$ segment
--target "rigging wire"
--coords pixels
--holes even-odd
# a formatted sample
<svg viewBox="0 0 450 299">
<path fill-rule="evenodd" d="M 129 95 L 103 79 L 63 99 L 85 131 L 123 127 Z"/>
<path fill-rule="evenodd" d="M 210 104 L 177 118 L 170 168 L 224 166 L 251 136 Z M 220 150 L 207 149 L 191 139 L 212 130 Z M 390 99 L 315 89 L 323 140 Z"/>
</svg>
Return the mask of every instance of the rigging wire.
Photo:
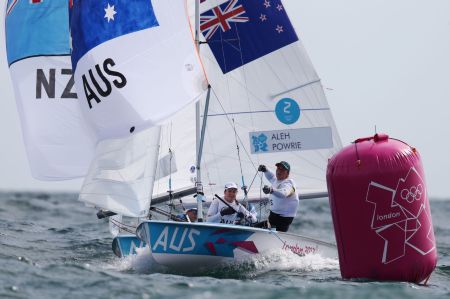
<svg viewBox="0 0 450 299">
<path fill-rule="evenodd" d="M 173 201 L 172 180 L 172 172 L 171 170 L 173 153 L 172 152 L 170 144 L 169 146 L 169 181 L 168 179 L 169 190 L 167 191 L 169 194 L 169 212 L 171 216 L 172 214 L 172 209 L 174 205 Z M 171 137 L 169 143 L 171 144 Z M 170 220 L 170 216 L 168 219 Z"/>
<path fill-rule="evenodd" d="M 211 88 L 221 108 L 224 113 L 226 118 L 228 121 L 228 122 L 232 129 L 233 127 L 233 126 L 229 116 L 226 112 L 226 111 L 223 105 L 215 91 L 214 88 Z M 257 169 L 250 155 L 246 149 L 245 146 L 243 146 L 244 151 L 248 158 L 255 170 L 256 169 Z M 238 139 L 240 144 L 242 145 L 245 145 L 244 144 L 240 137 L 238 135 L 237 138 Z"/>
<path fill-rule="evenodd" d="M 239 164 L 240 167 L 241 177 L 242 188 L 244 192 L 244 199 L 243 201 L 246 208 L 248 207 L 248 200 L 247 202 L 248 196 L 248 192 L 247 187 L 245 184 L 244 176 L 243 174 L 242 163 L 240 155 L 240 150 L 237 137 L 237 133 L 236 129 L 235 122 L 234 118 L 232 118 L 234 134 L 235 136 L 236 147 Z"/>
<path fill-rule="evenodd" d="M 135 234 L 136 228 L 135 226 L 128 225 L 124 223 L 118 221 L 112 218 L 110 218 L 109 221 L 118 227 L 119 227 L 119 230 L 122 230 L 132 234 Z M 126 227 L 131 227 L 129 228 Z M 133 230 L 131 229 L 135 229 Z"/>
<path fill-rule="evenodd" d="M 261 221 L 262 209 L 262 186 L 263 178 L 261 174 L 260 179 L 260 189 L 259 187 L 260 199 L 259 208 L 260 208 L 258 220 L 258 222 Z"/>
</svg>

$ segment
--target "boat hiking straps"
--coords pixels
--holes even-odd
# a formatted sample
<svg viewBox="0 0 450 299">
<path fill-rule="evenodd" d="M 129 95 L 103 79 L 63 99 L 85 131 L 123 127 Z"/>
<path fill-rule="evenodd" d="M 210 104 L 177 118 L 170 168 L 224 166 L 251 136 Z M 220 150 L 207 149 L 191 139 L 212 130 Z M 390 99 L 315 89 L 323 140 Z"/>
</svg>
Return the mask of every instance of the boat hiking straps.
<svg viewBox="0 0 450 299">
<path fill-rule="evenodd" d="M 150 207 L 150 210 L 160 214 L 168 217 L 172 220 L 178 222 L 187 222 L 187 221 L 168 212 L 163 210 L 156 207 Z"/>
<path fill-rule="evenodd" d="M 112 216 L 116 215 L 118 214 L 108 210 L 99 210 L 96 215 L 97 215 L 97 218 L 100 219 L 106 218 Z"/>
</svg>

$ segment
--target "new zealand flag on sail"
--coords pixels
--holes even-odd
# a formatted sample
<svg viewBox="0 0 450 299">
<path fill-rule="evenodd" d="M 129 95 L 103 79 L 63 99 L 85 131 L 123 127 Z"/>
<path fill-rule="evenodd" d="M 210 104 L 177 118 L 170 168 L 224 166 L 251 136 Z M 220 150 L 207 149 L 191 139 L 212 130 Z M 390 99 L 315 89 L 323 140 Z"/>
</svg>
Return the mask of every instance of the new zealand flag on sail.
<svg viewBox="0 0 450 299">
<path fill-rule="evenodd" d="M 114 38 L 141 30 L 151 28 L 159 25 L 152 6 L 151 0 L 83 0 L 71 0 L 70 21 L 70 25 L 72 40 L 72 65 L 74 69 L 82 56 L 94 47 Z"/>
<path fill-rule="evenodd" d="M 227 73 L 246 64 L 283 47 L 297 41 L 298 38 L 280 0 L 228 0 L 217 6 L 202 13 L 200 17 L 200 28 L 208 43 L 223 73 Z M 209 0 L 201 0 L 202 3 L 209 2 Z"/>
<path fill-rule="evenodd" d="M 8 0 L 6 10 L 6 35 L 7 57 L 9 65 L 19 60 L 31 57 L 41 56 L 66 55 L 70 54 L 68 25 L 67 24 L 67 2 L 61 1 L 30 1 Z"/>
</svg>

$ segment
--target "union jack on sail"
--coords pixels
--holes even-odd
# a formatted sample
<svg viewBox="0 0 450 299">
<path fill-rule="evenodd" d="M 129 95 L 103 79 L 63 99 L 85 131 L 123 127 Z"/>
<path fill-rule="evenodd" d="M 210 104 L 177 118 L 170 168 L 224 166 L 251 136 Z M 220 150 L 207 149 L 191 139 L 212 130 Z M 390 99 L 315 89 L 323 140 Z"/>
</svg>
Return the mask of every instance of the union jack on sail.
<svg viewBox="0 0 450 299">
<path fill-rule="evenodd" d="M 211 38 L 218 29 L 220 27 L 223 32 L 227 31 L 231 29 L 231 23 L 234 22 L 241 23 L 248 22 L 249 18 L 245 15 L 246 11 L 242 4 L 238 4 L 238 0 L 230 0 L 224 9 L 221 8 L 220 5 L 215 7 L 211 10 L 212 14 L 202 14 L 200 18 L 200 29 L 204 35 L 207 41 Z"/>
<path fill-rule="evenodd" d="M 11 1 L 9 5 L 7 7 L 6 11 L 6 15 L 9 15 L 11 12 L 15 7 L 18 2 L 18 0 L 14 0 L 12 1 Z M 32 4 L 38 4 L 43 2 L 45 0 L 29 0 L 29 3 Z"/>
<path fill-rule="evenodd" d="M 9 5 L 7 8 L 6 13 L 6 15 L 9 15 L 13 9 L 16 5 L 18 1 L 19 0 L 13 0 Z"/>
</svg>

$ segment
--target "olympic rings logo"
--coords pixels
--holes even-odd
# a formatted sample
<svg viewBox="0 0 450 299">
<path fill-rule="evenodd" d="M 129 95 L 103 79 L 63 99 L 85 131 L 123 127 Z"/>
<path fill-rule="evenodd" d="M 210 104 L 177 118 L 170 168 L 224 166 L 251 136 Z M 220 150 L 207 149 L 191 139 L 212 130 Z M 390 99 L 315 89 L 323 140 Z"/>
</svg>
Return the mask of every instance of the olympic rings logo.
<svg viewBox="0 0 450 299">
<path fill-rule="evenodd" d="M 408 189 L 403 189 L 400 194 L 402 199 L 407 201 L 408 203 L 412 203 L 414 200 L 419 201 L 423 192 L 423 188 L 421 184 L 416 185 L 418 186 L 413 186 Z"/>
</svg>

